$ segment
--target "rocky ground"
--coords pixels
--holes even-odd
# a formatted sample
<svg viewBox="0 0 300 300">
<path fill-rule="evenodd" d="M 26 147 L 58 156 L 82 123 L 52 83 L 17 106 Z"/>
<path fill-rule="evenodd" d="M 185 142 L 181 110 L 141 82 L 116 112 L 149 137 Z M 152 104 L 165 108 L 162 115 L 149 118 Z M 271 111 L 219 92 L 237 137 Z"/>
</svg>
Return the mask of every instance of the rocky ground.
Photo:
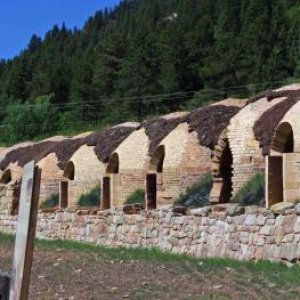
<svg viewBox="0 0 300 300">
<path fill-rule="evenodd" d="M 30 293 L 30 299 L 183 299 L 300 299 L 300 270 L 299 266 L 287 267 L 282 265 L 267 263 L 244 263 L 227 260 L 201 260 L 165 254 L 158 251 L 130 250 L 112 250 L 73 244 L 42 243 L 37 246 L 34 255 Z M 13 243 L 10 239 L 1 240 L 0 234 L 0 272 L 8 272 L 11 266 L 13 247 Z"/>
</svg>

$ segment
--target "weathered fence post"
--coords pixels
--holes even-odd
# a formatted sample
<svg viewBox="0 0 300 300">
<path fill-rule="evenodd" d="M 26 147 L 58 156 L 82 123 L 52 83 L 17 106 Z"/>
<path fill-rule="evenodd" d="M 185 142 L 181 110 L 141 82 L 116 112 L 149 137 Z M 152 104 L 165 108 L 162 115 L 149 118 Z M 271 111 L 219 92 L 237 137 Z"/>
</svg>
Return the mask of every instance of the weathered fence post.
<svg viewBox="0 0 300 300">
<path fill-rule="evenodd" d="M 36 228 L 39 196 L 40 184 L 40 169 L 36 167 L 33 161 L 24 166 L 19 207 L 18 219 L 16 236 L 14 258 L 10 286 L 10 300 L 28 300 L 28 295 L 29 287 L 34 245 L 34 240 Z"/>
</svg>

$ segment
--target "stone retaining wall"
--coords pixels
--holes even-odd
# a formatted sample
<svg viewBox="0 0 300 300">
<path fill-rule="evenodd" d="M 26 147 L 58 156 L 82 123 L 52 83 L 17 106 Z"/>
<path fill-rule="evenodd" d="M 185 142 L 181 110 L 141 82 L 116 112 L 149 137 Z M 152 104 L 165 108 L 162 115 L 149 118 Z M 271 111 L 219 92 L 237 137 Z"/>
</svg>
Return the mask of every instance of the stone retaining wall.
<svg viewBox="0 0 300 300">
<path fill-rule="evenodd" d="M 269 210 L 254 208 L 245 208 L 245 213 L 230 217 L 230 209 L 225 210 L 216 206 L 211 212 L 210 208 L 194 211 L 192 215 L 185 216 L 166 210 L 143 211 L 133 215 L 124 214 L 121 209 L 112 209 L 107 211 L 87 212 L 80 211 L 74 212 L 62 211 L 55 213 L 39 213 L 37 236 L 42 238 L 57 239 L 68 239 L 99 244 L 109 246 L 144 247 L 158 247 L 163 250 L 170 251 L 174 253 L 183 253 L 200 257 L 230 257 L 236 259 L 256 260 L 260 259 L 283 260 L 294 262 L 300 261 L 300 214 L 293 209 L 286 210 L 284 214 L 276 216 Z M 16 217 L 0 211 L 0 230 L 6 232 L 14 232 L 16 225 Z"/>
</svg>

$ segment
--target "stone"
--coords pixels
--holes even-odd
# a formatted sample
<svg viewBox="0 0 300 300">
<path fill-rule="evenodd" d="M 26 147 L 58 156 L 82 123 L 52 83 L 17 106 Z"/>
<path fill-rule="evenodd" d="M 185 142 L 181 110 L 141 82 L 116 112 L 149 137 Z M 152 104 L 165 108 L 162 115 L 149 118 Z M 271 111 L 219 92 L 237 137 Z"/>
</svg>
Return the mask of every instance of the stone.
<svg viewBox="0 0 300 300">
<path fill-rule="evenodd" d="M 297 220 L 297 215 L 286 215 L 288 216 L 284 216 L 282 225 L 283 227 L 283 233 L 286 234 L 292 233 Z"/>
<path fill-rule="evenodd" d="M 213 212 L 224 212 L 228 210 L 228 208 L 233 204 L 229 203 L 224 203 L 226 204 L 216 204 L 211 206 L 212 213 Z"/>
<path fill-rule="evenodd" d="M 245 212 L 245 208 L 240 205 L 236 203 L 230 205 L 227 212 L 229 216 L 241 215 L 242 214 Z"/>
<path fill-rule="evenodd" d="M 261 226 L 265 225 L 267 218 L 265 216 L 261 215 L 259 215 L 256 220 L 256 224 L 260 226 Z"/>
<path fill-rule="evenodd" d="M 297 250 L 298 246 L 295 244 L 283 244 L 281 247 L 281 259 L 283 259 L 287 260 L 291 262 L 295 261 L 297 258 Z"/>
<path fill-rule="evenodd" d="M 245 214 L 255 214 L 259 212 L 259 207 L 254 205 L 250 205 L 252 206 L 246 206 L 245 209 Z"/>
<path fill-rule="evenodd" d="M 268 236 L 274 235 L 275 233 L 276 228 L 273 226 L 267 225 L 260 228 L 260 234 Z"/>
<path fill-rule="evenodd" d="M 300 203 L 297 203 L 294 208 L 296 214 L 300 215 Z"/>
<path fill-rule="evenodd" d="M 187 207 L 185 206 L 177 206 L 173 208 L 172 211 L 173 213 L 177 213 L 181 214 L 186 215 L 187 211 Z"/>
<path fill-rule="evenodd" d="M 123 206 L 123 212 L 126 214 L 137 214 L 141 211 L 144 210 L 144 206 L 140 204 L 128 204 Z"/>
<path fill-rule="evenodd" d="M 205 207 L 193 209 L 190 210 L 190 214 L 196 216 L 207 216 L 211 211 L 211 206 L 205 206 Z"/>
<path fill-rule="evenodd" d="M 271 206 L 270 209 L 273 213 L 279 215 L 277 214 L 282 214 L 286 211 L 285 210 L 290 209 L 295 206 L 294 205 L 293 203 L 285 202 L 279 202 L 281 203 L 277 203 Z"/>
<path fill-rule="evenodd" d="M 283 237 L 282 242 L 285 243 L 291 243 L 293 241 L 294 235 L 295 234 L 290 233 L 292 234 L 288 234 Z"/>
<path fill-rule="evenodd" d="M 255 225 L 256 221 L 256 216 L 251 214 L 247 214 L 244 221 L 244 225 L 248 226 L 252 226 Z"/>
<path fill-rule="evenodd" d="M 183 216 L 181 217 L 173 217 L 171 220 L 171 224 L 174 225 L 182 225 L 185 221 L 186 218 Z"/>
<path fill-rule="evenodd" d="M 295 223 L 293 231 L 295 232 L 293 233 L 300 233 L 300 217 L 298 217 Z"/>
</svg>

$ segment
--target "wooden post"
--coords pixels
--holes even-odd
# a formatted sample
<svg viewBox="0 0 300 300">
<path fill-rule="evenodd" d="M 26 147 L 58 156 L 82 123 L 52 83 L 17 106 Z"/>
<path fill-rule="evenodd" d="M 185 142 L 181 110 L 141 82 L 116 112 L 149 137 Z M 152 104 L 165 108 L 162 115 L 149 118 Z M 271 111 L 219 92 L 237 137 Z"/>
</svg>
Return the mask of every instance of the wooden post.
<svg viewBox="0 0 300 300">
<path fill-rule="evenodd" d="M 33 254 L 35 232 L 36 230 L 37 216 L 40 185 L 40 169 L 36 167 L 33 161 L 24 166 L 20 200 L 15 246 L 13 266 L 11 277 L 10 296 L 10 300 L 28 300 L 28 295 Z"/>
</svg>

